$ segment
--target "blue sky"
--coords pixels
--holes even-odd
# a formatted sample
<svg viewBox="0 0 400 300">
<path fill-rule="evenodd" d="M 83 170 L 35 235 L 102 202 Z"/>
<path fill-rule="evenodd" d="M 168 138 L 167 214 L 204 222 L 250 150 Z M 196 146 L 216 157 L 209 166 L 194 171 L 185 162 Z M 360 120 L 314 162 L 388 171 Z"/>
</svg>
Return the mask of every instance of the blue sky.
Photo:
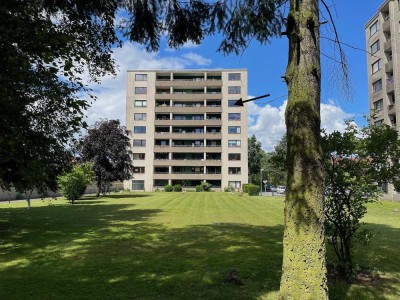
<svg viewBox="0 0 400 300">
<path fill-rule="evenodd" d="M 105 78 L 100 88 L 96 87 L 96 93 L 99 99 L 89 111 L 89 122 L 101 118 L 119 118 L 125 124 L 125 110 L 126 69 L 141 69 L 168 68 L 173 69 L 186 68 L 190 69 L 203 68 L 248 68 L 248 94 L 254 96 L 270 93 L 271 97 L 256 101 L 248 106 L 250 114 L 249 121 L 249 134 L 254 134 L 262 141 L 264 149 L 271 150 L 284 132 L 283 114 L 287 97 L 287 87 L 280 77 L 284 75 L 287 62 L 288 46 L 287 38 L 274 39 L 271 44 L 262 45 L 254 40 L 241 55 L 233 55 L 225 56 L 221 53 L 216 52 L 220 41 L 218 36 L 208 37 L 199 45 L 188 44 L 179 50 L 168 49 L 164 40 L 158 53 L 147 53 L 141 46 L 125 42 L 123 47 L 115 50 L 115 58 L 120 68 L 117 78 Z M 366 52 L 343 46 L 346 54 L 351 74 L 352 98 L 348 100 L 344 99 L 341 92 L 340 85 L 336 84 L 338 68 L 330 59 L 322 58 L 322 92 L 321 96 L 322 108 L 322 125 L 330 130 L 340 130 L 344 129 L 343 120 L 353 116 L 358 124 L 364 124 L 362 115 L 368 113 L 368 93 Z M 373 16 L 383 1 L 364 1 L 326 0 L 329 5 L 336 4 L 331 9 L 341 41 L 354 47 L 365 50 L 366 44 L 364 28 L 365 23 Z M 335 56 L 332 43 L 322 39 L 321 43 L 323 52 L 330 56 Z M 320 36 L 334 38 L 329 24 L 324 24 Z M 329 16 L 321 5 L 321 9 L 325 17 Z M 281 97 L 270 104 L 266 102 Z"/>
</svg>

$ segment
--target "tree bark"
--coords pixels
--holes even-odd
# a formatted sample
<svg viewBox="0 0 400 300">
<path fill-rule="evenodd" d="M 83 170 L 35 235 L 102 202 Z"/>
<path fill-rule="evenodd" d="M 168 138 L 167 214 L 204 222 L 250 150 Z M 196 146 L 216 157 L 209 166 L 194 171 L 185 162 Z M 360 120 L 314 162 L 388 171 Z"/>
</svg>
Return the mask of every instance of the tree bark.
<svg viewBox="0 0 400 300">
<path fill-rule="evenodd" d="M 285 225 L 283 243 L 283 264 L 280 291 L 280 299 L 328 299 L 325 256 L 323 190 L 323 167 L 320 132 L 320 99 L 321 79 L 319 33 L 319 0 L 291 0 L 287 26 L 287 33 L 289 41 L 289 59 L 285 77 L 288 85 L 288 104 L 286 110 L 287 142 L 287 154 L 286 158 L 288 172 L 285 205 Z"/>
</svg>

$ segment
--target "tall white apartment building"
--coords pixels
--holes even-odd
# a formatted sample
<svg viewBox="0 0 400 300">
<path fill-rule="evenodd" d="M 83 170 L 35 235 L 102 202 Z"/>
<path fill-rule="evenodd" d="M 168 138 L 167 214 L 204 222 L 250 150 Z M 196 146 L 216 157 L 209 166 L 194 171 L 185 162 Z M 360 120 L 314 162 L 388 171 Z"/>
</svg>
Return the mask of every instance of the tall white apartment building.
<svg viewBox="0 0 400 300">
<path fill-rule="evenodd" d="M 388 124 L 399 130 L 400 110 L 400 10 L 400 5 L 399 0 L 386 0 L 379 8 L 372 18 L 366 23 L 365 27 L 367 51 L 368 75 L 370 111 L 376 113 L 375 118 L 370 121 L 376 124 Z M 393 187 L 387 187 L 384 183 L 383 187 L 389 194 L 393 193 Z"/>
<path fill-rule="evenodd" d="M 400 103 L 396 103 L 396 99 L 399 99 L 400 91 L 400 22 L 400 8 L 398 0 L 386 0 L 371 19 L 367 23 L 365 27 L 367 48 L 368 75 L 370 107 L 371 111 L 376 110 L 377 114 L 374 122 L 378 124 L 381 123 L 391 125 L 398 129 L 397 120 L 400 120 Z"/>
<path fill-rule="evenodd" d="M 180 184 L 185 189 L 193 189 L 203 181 L 209 182 L 214 190 L 222 190 L 229 185 L 239 190 L 243 184 L 248 182 L 247 125 L 247 115 L 246 106 L 240 107 L 233 105 L 240 98 L 247 99 L 247 69 L 225 69 L 223 70 L 134 70 L 128 71 L 127 81 L 126 122 L 127 129 L 131 131 L 131 141 L 135 170 L 132 179 L 124 182 L 124 187 L 133 190 L 153 191 L 157 188 L 161 189 L 167 184 Z"/>
</svg>

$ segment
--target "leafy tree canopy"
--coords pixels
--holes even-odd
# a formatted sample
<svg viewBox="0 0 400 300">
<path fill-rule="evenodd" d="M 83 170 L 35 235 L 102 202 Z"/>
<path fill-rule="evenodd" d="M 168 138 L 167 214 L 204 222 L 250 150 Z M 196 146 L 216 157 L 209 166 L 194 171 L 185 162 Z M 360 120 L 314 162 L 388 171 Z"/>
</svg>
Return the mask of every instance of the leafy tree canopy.
<svg viewBox="0 0 400 300">
<path fill-rule="evenodd" d="M 44 187 L 52 189 L 56 188 L 56 177 L 65 170 L 71 159 L 66 147 L 76 132 L 86 125 L 83 121 L 84 112 L 89 106 L 88 100 L 81 99 L 81 94 L 88 91 L 85 78 L 95 81 L 101 76 L 114 72 L 114 66 L 111 57 L 111 47 L 118 43 L 114 25 L 115 14 L 119 1 L 107 1 L 3 0 L 0 9 L 0 64 L 1 68 L 0 85 L 2 96 L 0 100 L 0 187 L 7 190 L 12 186 L 21 189 Z M 49 181 L 44 179 L 43 174 L 45 169 L 53 179 Z"/>
<path fill-rule="evenodd" d="M 400 175 L 400 144 L 397 131 L 388 125 L 358 127 L 349 121 L 346 130 L 342 133 L 337 131 L 323 136 L 322 142 L 324 154 L 326 217 L 327 236 L 336 254 L 338 270 L 344 280 L 350 281 L 353 274 L 352 248 L 355 242 L 360 241 L 367 242 L 371 235 L 367 230 L 359 231 L 362 219 L 367 211 L 366 203 L 377 201 L 382 191 L 379 182 L 392 182 L 399 189 Z"/>
<path fill-rule="evenodd" d="M 119 120 L 105 120 L 98 122 L 88 130 L 88 134 L 82 139 L 80 147 L 83 161 L 93 163 L 93 169 L 98 190 L 97 194 L 106 193 L 111 185 L 112 181 L 121 181 L 130 179 L 133 171 L 132 157 L 132 153 L 129 149 L 130 145 L 130 140 L 128 136 L 128 132 L 125 127 L 121 126 Z"/>
</svg>

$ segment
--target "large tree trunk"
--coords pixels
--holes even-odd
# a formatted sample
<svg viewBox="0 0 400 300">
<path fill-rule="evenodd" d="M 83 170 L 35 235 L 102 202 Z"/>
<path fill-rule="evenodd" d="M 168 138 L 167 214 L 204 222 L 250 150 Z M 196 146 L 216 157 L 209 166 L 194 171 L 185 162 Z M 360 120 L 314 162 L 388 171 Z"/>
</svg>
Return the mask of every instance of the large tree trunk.
<svg viewBox="0 0 400 300">
<path fill-rule="evenodd" d="M 318 0 L 291 0 L 287 28 L 287 33 L 289 40 L 289 59 L 286 75 L 289 97 L 286 112 L 287 138 L 287 165 L 288 173 L 285 206 L 285 224 L 283 244 L 283 265 L 280 290 L 280 299 L 328 299 L 325 258 L 323 195 L 323 172 L 322 155 L 320 139 L 320 86 L 321 82 L 319 36 L 319 5 Z"/>
</svg>

